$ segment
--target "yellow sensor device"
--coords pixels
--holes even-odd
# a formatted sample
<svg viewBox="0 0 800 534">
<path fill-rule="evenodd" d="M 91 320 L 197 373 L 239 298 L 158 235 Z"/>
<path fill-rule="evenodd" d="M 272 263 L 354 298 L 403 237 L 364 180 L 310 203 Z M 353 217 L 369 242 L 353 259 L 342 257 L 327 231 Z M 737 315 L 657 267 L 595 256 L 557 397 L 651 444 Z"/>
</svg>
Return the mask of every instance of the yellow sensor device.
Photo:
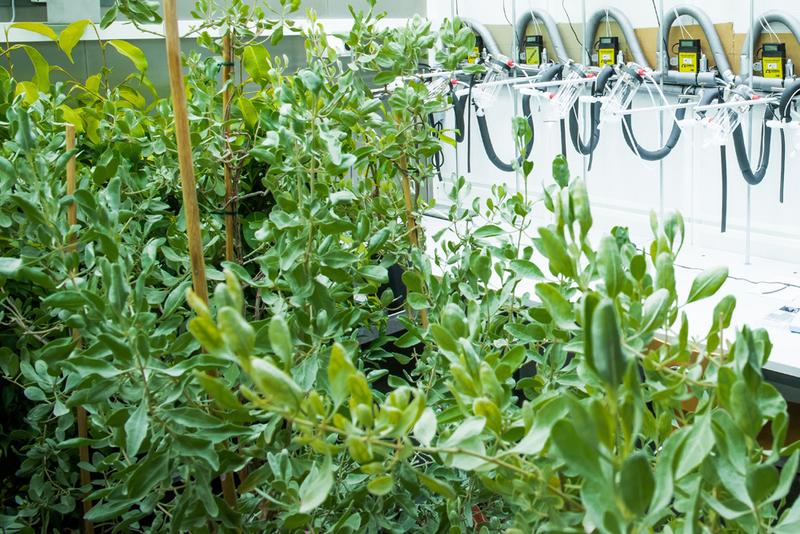
<svg viewBox="0 0 800 534">
<path fill-rule="evenodd" d="M 701 53 L 701 47 L 700 40 L 688 39 L 683 39 L 679 41 L 678 59 L 679 61 L 679 71 L 683 73 L 690 73 L 697 74 L 699 70 L 700 57 Z"/>
<path fill-rule="evenodd" d="M 520 63 L 537 66 L 542 64 L 544 46 L 543 35 L 526 35 L 524 50 L 521 51 L 520 56 Z"/>
<path fill-rule="evenodd" d="M 785 79 L 786 54 L 786 45 L 783 43 L 772 43 L 762 45 L 762 53 L 763 77 L 773 79 Z"/>
<path fill-rule="evenodd" d="M 619 51 L 619 37 L 601 37 L 598 46 L 598 67 L 612 66 L 616 64 Z"/>
</svg>

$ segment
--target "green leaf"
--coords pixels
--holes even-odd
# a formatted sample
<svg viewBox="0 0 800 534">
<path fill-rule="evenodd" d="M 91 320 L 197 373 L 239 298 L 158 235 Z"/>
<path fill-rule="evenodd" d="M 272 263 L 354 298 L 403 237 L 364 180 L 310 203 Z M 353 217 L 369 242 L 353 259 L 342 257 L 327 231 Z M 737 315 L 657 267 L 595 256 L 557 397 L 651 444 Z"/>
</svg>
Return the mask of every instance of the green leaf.
<svg viewBox="0 0 800 534">
<path fill-rule="evenodd" d="M 798 462 L 800 459 L 800 451 L 795 451 L 792 455 L 786 462 L 781 469 L 779 481 L 772 495 L 766 500 L 769 502 L 774 502 L 786 497 L 791 489 L 794 480 L 798 472 Z"/>
<path fill-rule="evenodd" d="M 214 400 L 221 408 L 235 410 L 241 410 L 242 406 L 237 397 L 231 391 L 229 387 L 218 378 L 214 377 L 203 372 L 195 371 L 193 374 L 203 388 Z"/>
<path fill-rule="evenodd" d="M 294 360 L 294 348 L 290 330 L 284 318 L 280 316 L 274 316 L 270 322 L 268 331 L 271 348 L 275 353 L 283 364 L 286 369 L 290 368 Z"/>
<path fill-rule="evenodd" d="M 527 260 L 512 260 L 509 264 L 509 269 L 521 278 L 544 279 L 544 275 L 540 269 L 532 262 Z"/>
<path fill-rule="evenodd" d="M 137 70 L 143 73 L 148 69 L 148 62 L 146 57 L 142 50 L 129 42 L 118 40 L 112 40 L 107 43 L 112 46 L 122 55 L 128 58 L 133 64 Z"/>
<path fill-rule="evenodd" d="M 612 298 L 616 297 L 623 288 L 625 278 L 619 249 L 615 237 L 607 236 L 601 240 L 597 256 L 597 263 L 600 274 L 603 278 L 608 295 Z"/>
<path fill-rule="evenodd" d="M 665 289 L 659 289 L 649 296 L 644 302 L 643 309 L 642 325 L 640 331 L 642 335 L 651 334 L 655 331 L 663 327 L 669 311 L 671 297 L 669 291 Z"/>
<path fill-rule="evenodd" d="M 417 475 L 420 481 L 427 489 L 444 497 L 449 500 L 453 500 L 458 496 L 452 486 L 448 483 L 425 474 L 421 472 L 416 472 Z"/>
<path fill-rule="evenodd" d="M 422 446 L 427 447 L 431 444 L 437 430 L 437 418 L 435 412 L 430 407 L 426 407 L 413 429 L 413 435 Z"/>
<path fill-rule="evenodd" d="M 412 292 L 408 294 L 407 299 L 409 305 L 412 309 L 417 311 L 426 309 L 430 307 L 427 297 L 420 293 Z"/>
<path fill-rule="evenodd" d="M 20 29 L 36 33 L 46 37 L 55 42 L 59 39 L 54 30 L 45 24 L 38 22 L 16 22 L 9 27 L 13 28 Z"/>
<path fill-rule="evenodd" d="M 343 346 L 339 343 L 335 343 L 331 350 L 330 360 L 328 368 L 328 380 L 331 397 L 336 405 L 339 406 L 346 400 L 348 393 L 348 379 L 357 371 L 348 357 Z"/>
<path fill-rule="evenodd" d="M 558 155 L 554 160 L 552 168 L 553 177 L 556 182 L 561 188 L 565 188 L 568 186 L 570 178 L 570 173 L 568 164 L 566 158 L 562 155 Z"/>
<path fill-rule="evenodd" d="M 757 506 L 767 501 L 778 485 L 779 477 L 777 470 L 772 465 L 759 465 L 751 469 L 747 475 L 746 484 L 748 494 L 752 500 Z"/>
<path fill-rule="evenodd" d="M 243 53 L 243 65 L 245 69 L 250 75 L 255 82 L 262 85 L 266 84 L 269 79 L 269 71 L 271 67 L 271 63 L 269 58 L 269 54 L 265 47 L 260 45 L 256 46 L 246 46 Z"/>
<path fill-rule="evenodd" d="M 655 480 L 650 462 L 645 454 L 640 451 L 625 459 L 620 475 L 619 489 L 626 507 L 635 515 L 642 516 L 646 513 L 654 493 L 655 485 Z"/>
<path fill-rule="evenodd" d="M 496 225 L 490 224 L 481 227 L 474 231 L 472 235 L 478 239 L 483 239 L 490 238 L 502 235 L 505 233 L 503 229 Z"/>
<path fill-rule="evenodd" d="M 23 45 L 23 49 L 27 54 L 32 63 L 34 70 L 34 78 L 33 80 L 39 90 L 44 93 L 48 93 L 50 89 L 50 66 L 41 53 L 36 49 L 27 45 Z"/>
<path fill-rule="evenodd" d="M 553 284 L 539 283 L 535 289 L 536 293 L 539 297 L 554 321 L 557 327 L 563 330 L 571 330 L 575 329 L 574 315 L 571 303 L 563 297 L 557 287 Z"/>
<path fill-rule="evenodd" d="M 134 458 L 137 454 L 147 434 L 149 426 L 149 417 L 146 397 L 139 403 L 139 405 L 130 415 L 124 426 L 126 438 L 125 448 L 128 458 Z"/>
<path fill-rule="evenodd" d="M 219 457 L 211 441 L 190 435 L 184 434 L 174 434 L 174 452 L 187 459 L 199 459 L 204 461 L 211 469 L 215 471 L 219 469 Z"/>
<path fill-rule="evenodd" d="M 572 259 L 569 255 L 566 245 L 563 240 L 556 235 L 550 228 L 543 227 L 538 229 L 541 240 L 541 251 L 548 259 L 550 263 L 550 270 L 555 275 L 563 275 L 570 278 L 575 277 L 575 268 Z"/>
<path fill-rule="evenodd" d="M 609 386 L 614 387 L 621 384 L 627 367 L 627 361 L 622 348 L 621 335 L 614 303 L 610 299 L 605 299 L 596 306 L 593 314 L 590 334 L 592 338 L 591 342 L 592 352 L 589 360 L 598 374 Z"/>
<path fill-rule="evenodd" d="M 73 63 L 72 51 L 83 36 L 87 26 L 92 22 L 88 20 L 80 20 L 74 22 L 61 31 L 58 42 L 61 49 Z"/>
<path fill-rule="evenodd" d="M 0 257 L 0 276 L 7 277 L 13 277 L 17 275 L 23 264 L 21 259 L 17 258 Z"/>
<path fill-rule="evenodd" d="M 300 504 L 299 513 L 308 513 L 319 507 L 327 498 L 333 485 L 333 474 L 330 455 L 326 455 L 324 460 L 321 466 L 315 463 L 312 467 L 309 473 L 303 481 L 299 489 Z"/>
<path fill-rule="evenodd" d="M 143 498 L 149 494 L 157 484 L 165 480 L 167 483 L 172 475 L 168 468 L 169 464 L 169 455 L 165 453 L 161 452 L 147 455 L 139 462 L 127 482 L 128 497 L 137 500 Z"/>
<path fill-rule="evenodd" d="M 290 376 L 265 359 L 259 358 L 251 358 L 249 373 L 259 390 L 268 398 L 284 407 L 291 409 L 297 409 L 303 396 L 303 392 Z"/>
<path fill-rule="evenodd" d="M 382 475 L 375 478 L 370 481 L 367 486 L 368 491 L 374 495 L 381 496 L 387 495 L 393 489 L 394 483 L 393 477 L 389 474 L 385 475 Z"/>
<path fill-rule="evenodd" d="M 687 303 L 694 302 L 714 295 L 722 286 L 727 281 L 729 270 L 723 267 L 707 270 L 702 273 L 693 281 Z"/>
<path fill-rule="evenodd" d="M 551 438 L 560 455 L 572 469 L 576 470 L 584 477 L 596 482 L 603 480 L 603 475 L 599 461 L 599 457 L 596 448 L 581 437 L 569 420 L 563 419 L 553 424 Z"/>
<path fill-rule="evenodd" d="M 456 356 L 459 352 L 459 348 L 455 340 L 448 330 L 438 324 L 433 324 L 430 328 L 431 334 L 439 348 L 446 353 Z"/>
</svg>

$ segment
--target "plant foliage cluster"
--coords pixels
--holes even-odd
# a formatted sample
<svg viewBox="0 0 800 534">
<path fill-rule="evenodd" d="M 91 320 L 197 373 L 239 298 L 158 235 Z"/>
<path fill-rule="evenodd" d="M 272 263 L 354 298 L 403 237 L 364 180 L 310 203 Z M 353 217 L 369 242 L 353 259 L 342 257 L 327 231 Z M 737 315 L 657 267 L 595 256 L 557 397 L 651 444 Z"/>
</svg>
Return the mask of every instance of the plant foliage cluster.
<svg viewBox="0 0 800 534">
<path fill-rule="evenodd" d="M 170 102 L 158 96 L 147 79 L 147 59 L 135 45 L 120 41 L 99 42 L 102 51 L 130 58 L 132 74 L 123 78 L 106 68 L 82 81 L 48 64 L 35 49 L 21 44 L 37 72 L 33 80 L 16 80 L 13 69 L 0 71 L 0 367 L 2 379 L 0 526 L 12 532 L 66 532 L 87 520 L 105 531 L 180 532 L 384 532 L 796 532 L 800 527 L 800 506 L 789 497 L 798 465 L 798 444 L 787 442 L 787 404 L 760 372 L 772 349 L 766 332 L 746 328 L 730 333 L 735 299 L 719 299 L 710 331 L 690 334 L 684 306 L 716 295 L 728 276 L 723 268 L 701 273 L 686 295 L 676 292 L 674 265 L 684 239 L 680 215 L 652 222 L 653 242 L 641 250 L 620 227 L 598 241 L 585 188 L 559 157 L 541 191 L 529 161 L 519 166 L 525 190 L 513 193 L 497 185 L 491 197 L 462 207 L 467 185 L 456 180 L 447 226 L 432 237 L 410 223 L 403 182 L 410 181 L 414 216 L 429 208 L 418 194 L 434 172 L 430 159 L 449 138 L 430 127 L 429 117 L 449 104 L 412 77 L 431 50 L 449 70 L 474 46 L 472 32 L 448 21 L 438 33 L 418 17 L 400 29 L 383 29 L 374 11 L 354 12 L 343 58 L 312 14 L 304 38 L 307 63 L 299 67 L 269 53 L 269 46 L 298 31 L 289 17 L 299 3 L 284 1 L 274 11 L 235 0 L 225 10 L 201 0 L 196 14 L 206 21 L 198 38 L 211 55 L 186 57 L 187 85 L 207 270 L 216 287 L 209 305 L 193 294 Z M 212 28 L 232 34 L 239 75 L 231 83 L 232 105 L 224 110 L 219 76 L 221 45 Z M 46 25 L 24 25 L 52 39 L 68 57 L 90 23 L 83 21 L 56 33 Z M 234 210 L 240 227 L 236 261 L 225 261 L 225 215 Z M 223 163 L 231 168 L 238 187 L 236 205 L 226 202 Z M 67 196 L 64 175 L 72 157 L 77 162 L 77 191 Z M 525 121 L 514 121 L 516 143 L 523 148 L 531 133 Z M 78 131 L 77 149 L 65 150 L 65 124 Z M 402 301 L 388 284 L 398 272 L 408 292 Z M 76 410 L 88 412 L 88 436 L 78 436 Z M 399 312 L 403 330 L 390 335 L 389 316 Z M 236 495 L 225 495 L 222 481 L 233 478 Z M 119 2 L 123 12 L 147 3 Z M 399 77 L 409 78 L 389 91 L 382 89 Z M 70 209 L 77 212 L 77 225 L 67 224 Z M 140 23 L 158 16 L 144 10 Z"/>
</svg>

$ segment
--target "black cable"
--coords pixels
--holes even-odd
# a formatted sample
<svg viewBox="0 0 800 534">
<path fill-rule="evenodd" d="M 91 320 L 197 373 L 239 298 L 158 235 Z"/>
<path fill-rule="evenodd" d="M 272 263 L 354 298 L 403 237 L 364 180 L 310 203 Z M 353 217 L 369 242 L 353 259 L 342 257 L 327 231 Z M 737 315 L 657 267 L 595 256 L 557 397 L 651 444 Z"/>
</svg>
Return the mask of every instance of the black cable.
<svg viewBox="0 0 800 534">
<path fill-rule="evenodd" d="M 766 175 L 767 170 L 770 158 L 771 138 L 772 129 L 766 124 L 776 116 L 771 105 L 767 107 L 762 127 L 761 138 L 762 138 L 759 157 L 758 167 L 753 170 L 745 144 L 743 128 L 741 124 L 739 124 L 733 134 L 734 146 L 738 162 L 740 168 L 744 179 L 750 185 L 757 185 L 761 183 Z"/>
<path fill-rule="evenodd" d="M 470 75 L 470 81 L 467 104 L 468 109 L 467 112 L 467 169 L 468 173 L 471 173 L 471 152 L 472 130 L 472 95 L 475 82 L 475 74 Z"/>
<path fill-rule="evenodd" d="M 563 156 L 566 162 L 567 157 L 566 140 L 566 123 L 565 119 L 560 119 L 560 129 L 561 147 L 561 151 Z"/>
<path fill-rule="evenodd" d="M 511 21 L 507 13 L 506 4 L 506 0 L 501 0 L 502 4 L 503 15 L 507 22 L 510 26 L 514 26 L 514 25 Z"/>
<path fill-rule="evenodd" d="M 720 147 L 722 186 L 721 219 L 721 233 L 726 233 L 727 227 L 727 203 L 728 193 L 727 191 L 728 187 L 727 164 L 727 148 L 725 144 Z"/>
<path fill-rule="evenodd" d="M 655 0 L 651 0 L 655 14 L 657 22 L 657 25 L 660 31 L 660 29 L 661 25 L 659 13 L 656 4 Z"/>
<path fill-rule="evenodd" d="M 784 202 L 785 178 L 785 169 L 786 147 L 786 143 L 785 132 L 782 128 L 780 132 L 781 138 L 781 162 L 780 185 L 780 203 L 783 204 Z"/>
<path fill-rule="evenodd" d="M 562 5 L 562 9 L 566 17 L 571 30 L 576 40 L 579 44 L 581 48 L 587 52 L 587 57 L 591 60 L 592 55 L 590 51 L 586 47 L 583 42 L 578 36 L 573 24 L 570 16 L 566 8 L 565 3 L 566 0 L 562 0 L 561 5 Z"/>
<path fill-rule="evenodd" d="M 440 149 L 431 156 L 431 163 L 436 171 L 439 181 L 443 182 L 442 170 L 444 166 L 444 151 L 442 146 Z M 429 116 L 429 123 L 432 129 L 437 135 L 437 139 L 440 139 L 440 135 L 444 128 L 443 120 L 435 120 L 432 113 Z"/>
</svg>

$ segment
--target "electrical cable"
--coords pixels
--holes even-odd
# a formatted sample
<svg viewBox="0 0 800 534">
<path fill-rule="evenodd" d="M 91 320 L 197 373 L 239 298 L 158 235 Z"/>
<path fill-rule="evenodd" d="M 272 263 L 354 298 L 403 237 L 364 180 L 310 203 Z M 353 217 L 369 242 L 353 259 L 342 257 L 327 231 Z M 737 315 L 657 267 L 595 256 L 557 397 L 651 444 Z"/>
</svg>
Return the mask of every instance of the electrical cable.
<svg viewBox="0 0 800 534">
<path fill-rule="evenodd" d="M 721 233 L 726 233 L 727 229 L 727 209 L 728 187 L 727 158 L 727 148 L 725 144 L 720 146 L 721 170 L 721 181 L 722 192 L 721 213 Z"/>
<path fill-rule="evenodd" d="M 561 5 L 562 5 L 562 9 L 566 17 L 572 33 L 578 43 L 582 49 L 586 51 L 588 59 L 592 57 L 591 52 L 586 47 L 584 43 L 579 37 L 574 27 L 574 25 L 568 12 L 565 5 L 566 0 L 562 0 Z"/>
<path fill-rule="evenodd" d="M 656 4 L 655 0 L 651 0 L 654 11 L 656 17 L 657 25 L 660 28 L 661 25 L 659 13 Z"/>
</svg>

